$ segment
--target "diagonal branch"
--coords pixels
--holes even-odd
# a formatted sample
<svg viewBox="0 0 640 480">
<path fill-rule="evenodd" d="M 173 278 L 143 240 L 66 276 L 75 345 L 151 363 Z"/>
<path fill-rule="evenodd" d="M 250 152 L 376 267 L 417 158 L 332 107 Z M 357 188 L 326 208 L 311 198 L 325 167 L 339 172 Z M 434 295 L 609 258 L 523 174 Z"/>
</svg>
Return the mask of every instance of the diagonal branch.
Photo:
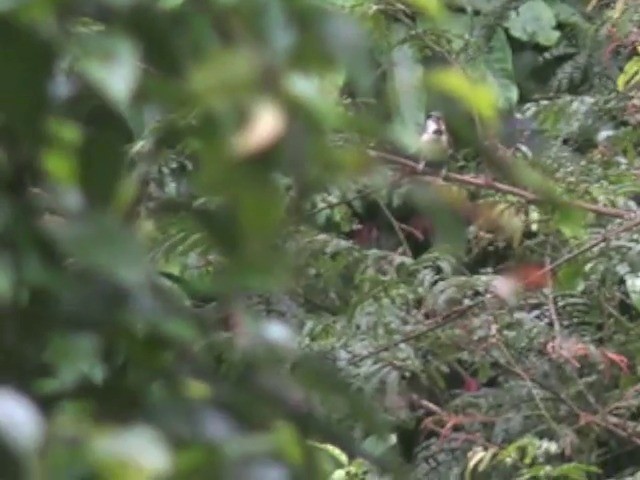
<svg viewBox="0 0 640 480">
<path fill-rule="evenodd" d="M 532 192 L 507 184 L 495 181 L 489 178 L 451 173 L 447 172 L 443 174 L 427 167 L 422 168 L 410 159 L 398 155 L 372 149 L 368 149 L 367 153 L 376 159 L 408 169 L 413 174 L 429 179 L 439 179 L 453 183 L 464 185 L 476 188 L 492 190 L 497 192 L 512 195 L 521 198 L 530 203 L 540 203 L 544 201 L 544 198 Z M 568 205 L 600 215 L 611 217 L 624 219 L 635 215 L 634 211 L 605 206 L 594 204 L 579 200 L 566 201 Z"/>
<path fill-rule="evenodd" d="M 384 352 L 450 324 L 461 318 L 465 314 L 495 295 L 492 291 L 468 304 L 456 307 L 443 314 L 431 319 L 428 324 L 420 328 L 414 330 L 391 342 L 389 342 L 375 349 L 357 356 L 352 359 L 352 363 L 358 363 L 366 359 Z M 536 277 L 545 275 L 555 270 L 562 265 L 608 241 L 640 226 L 640 216 L 636 216 L 618 227 L 605 232 L 594 239 L 586 243 L 581 247 L 563 256 L 554 262 L 537 271 L 524 281 L 524 283 L 535 281 Z"/>
</svg>

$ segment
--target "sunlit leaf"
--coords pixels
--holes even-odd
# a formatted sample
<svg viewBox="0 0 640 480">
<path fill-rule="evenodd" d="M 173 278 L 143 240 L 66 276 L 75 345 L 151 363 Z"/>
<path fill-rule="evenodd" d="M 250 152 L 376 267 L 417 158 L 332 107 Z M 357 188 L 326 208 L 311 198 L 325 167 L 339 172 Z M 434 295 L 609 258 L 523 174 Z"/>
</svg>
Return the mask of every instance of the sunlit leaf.
<svg viewBox="0 0 640 480">
<path fill-rule="evenodd" d="M 109 476 L 117 475 L 124 480 L 143 479 L 153 479 L 169 475 L 173 469 L 174 462 L 172 449 L 162 434 L 155 428 L 142 424 L 138 424 L 125 427 L 109 429 L 95 435 L 89 446 L 93 459 L 103 473 Z"/>
<path fill-rule="evenodd" d="M 493 89 L 489 86 L 478 82 L 474 82 L 460 70 L 453 68 L 442 68 L 428 71 L 426 75 L 426 80 L 428 85 L 435 90 L 445 94 L 460 102 L 464 105 L 471 111 L 476 113 L 484 120 L 492 123 L 497 121 L 497 98 Z"/>
<path fill-rule="evenodd" d="M 313 446 L 327 453 L 336 461 L 338 465 L 342 466 L 346 466 L 349 462 L 349 458 L 345 453 L 338 448 L 333 445 L 324 443 L 312 442 L 308 442 Z"/>
<path fill-rule="evenodd" d="M 509 240 L 512 245 L 516 246 L 520 244 L 526 223 L 523 213 L 516 206 L 493 201 L 483 201 L 474 206 L 474 224 L 482 231 L 494 233 L 500 238 Z"/>
<path fill-rule="evenodd" d="M 62 118 L 51 118 L 48 124 L 49 136 L 49 145 L 43 155 L 43 165 L 52 180 L 65 185 L 76 185 L 80 177 L 78 162 L 76 156 L 82 141 L 82 133 L 78 124 L 74 123 Z"/>
<path fill-rule="evenodd" d="M 281 105 L 269 100 L 256 102 L 251 111 L 247 122 L 232 140 L 234 148 L 235 154 L 241 157 L 251 156 L 261 152 L 267 149 L 276 143 L 285 133 L 287 126 L 287 115 Z"/>
<path fill-rule="evenodd" d="M 408 3 L 414 7 L 437 19 L 439 19 L 444 16 L 447 12 L 445 6 L 441 0 L 408 0 Z"/>
<path fill-rule="evenodd" d="M 617 82 L 617 87 L 619 91 L 624 91 L 628 89 L 640 81 L 640 56 L 636 56 L 627 62 L 622 71 L 618 77 Z"/>
</svg>

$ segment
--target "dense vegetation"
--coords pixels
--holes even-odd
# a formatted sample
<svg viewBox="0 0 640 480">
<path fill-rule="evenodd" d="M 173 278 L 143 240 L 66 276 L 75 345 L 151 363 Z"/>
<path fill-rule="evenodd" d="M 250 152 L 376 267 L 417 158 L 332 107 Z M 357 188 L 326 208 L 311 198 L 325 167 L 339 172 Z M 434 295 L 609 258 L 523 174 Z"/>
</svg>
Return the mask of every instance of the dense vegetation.
<svg viewBox="0 0 640 480">
<path fill-rule="evenodd" d="M 640 242 L 636 200 L 640 197 L 640 4 L 631 0 L 193 0 L 5 0 L 0 3 L 0 473 L 1 479 L 181 478 L 278 479 L 408 478 L 423 479 L 640 479 Z M 432 109 L 444 113 L 456 150 L 445 170 L 415 168 L 413 153 L 425 114 Z M 508 137 L 527 144 L 531 157 L 509 146 Z"/>
</svg>

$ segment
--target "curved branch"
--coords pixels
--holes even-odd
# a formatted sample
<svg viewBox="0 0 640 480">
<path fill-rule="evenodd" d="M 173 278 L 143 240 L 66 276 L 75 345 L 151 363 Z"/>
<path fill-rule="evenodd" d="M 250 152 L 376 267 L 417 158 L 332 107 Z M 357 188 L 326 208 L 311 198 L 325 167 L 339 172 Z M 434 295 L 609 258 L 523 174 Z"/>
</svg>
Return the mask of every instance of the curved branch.
<svg viewBox="0 0 640 480">
<path fill-rule="evenodd" d="M 372 149 L 368 149 L 367 153 L 373 157 L 388 163 L 406 168 L 414 175 L 431 179 L 437 178 L 454 183 L 482 189 L 490 190 L 519 197 L 530 203 L 541 203 L 545 199 L 534 193 L 514 186 L 495 181 L 489 178 L 451 173 L 448 172 L 441 174 L 435 170 L 428 167 L 422 168 L 410 159 L 393 154 Z M 616 218 L 626 219 L 636 215 L 635 211 L 604 206 L 590 203 L 579 200 L 568 200 L 568 205 L 600 215 Z"/>
</svg>

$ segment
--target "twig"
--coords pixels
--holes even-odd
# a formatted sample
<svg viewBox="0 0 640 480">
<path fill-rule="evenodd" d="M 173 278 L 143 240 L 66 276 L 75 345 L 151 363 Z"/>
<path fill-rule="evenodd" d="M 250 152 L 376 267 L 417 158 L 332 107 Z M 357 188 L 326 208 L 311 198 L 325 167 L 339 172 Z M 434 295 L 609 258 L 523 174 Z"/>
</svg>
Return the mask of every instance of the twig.
<svg viewBox="0 0 640 480">
<path fill-rule="evenodd" d="M 451 173 L 447 172 L 443 174 L 431 170 L 427 167 L 421 169 L 419 165 L 409 159 L 393 154 L 372 149 L 367 149 L 368 154 L 380 160 L 407 168 L 413 173 L 419 176 L 434 179 L 438 179 L 458 184 L 465 185 L 477 188 L 486 189 L 519 197 L 531 203 L 541 203 L 545 199 L 534 193 L 514 186 L 495 181 L 489 178 Z M 565 202 L 571 206 L 585 210 L 593 213 L 610 217 L 625 219 L 635 215 L 635 211 L 604 206 L 590 203 L 579 200 L 570 200 Z"/>
<path fill-rule="evenodd" d="M 383 212 L 388 219 L 392 226 L 398 238 L 402 245 L 402 247 L 405 251 L 406 255 L 411 255 L 411 250 L 408 244 L 399 222 L 393 217 L 393 215 L 385 205 L 383 202 L 376 198 L 376 200 L 380 207 Z"/>
<path fill-rule="evenodd" d="M 554 328 L 556 340 L 559 340 L 561 335 L 561 327 L 557 311 L 553 294 L 553 280 L 550 275 L 549 280 L 549 284 L 547 289 L 547 298 L 548 306 L 550 314 Z M 551 263 L 548 255 L 545 260 L 545 268 L 549 267 Z"/>
<path fill-rule="evenodd" d="M 489 293 L 468 304 L 456 307 L 449 311 L 432 319 L 429 324 L 405 335 L 398 339 L 383 345 L 371 351 L 352 358 L 352 362 L 356 363 L 379 354 L 452 323 L 474 308 L 496 295 L 492 292 Z M 538 275 L 545 275 L 562 265 L 587 252 L 608 240 L 628 231 L 640 226 L 640 216 L 625 223 L 616 229 L 604 233 L 595 239 L 587 243 L 582 247 L 564 256 L 531 275 L 528 279 L 525 279 L 525 283 L 535 280 Z"/>
</svg>

